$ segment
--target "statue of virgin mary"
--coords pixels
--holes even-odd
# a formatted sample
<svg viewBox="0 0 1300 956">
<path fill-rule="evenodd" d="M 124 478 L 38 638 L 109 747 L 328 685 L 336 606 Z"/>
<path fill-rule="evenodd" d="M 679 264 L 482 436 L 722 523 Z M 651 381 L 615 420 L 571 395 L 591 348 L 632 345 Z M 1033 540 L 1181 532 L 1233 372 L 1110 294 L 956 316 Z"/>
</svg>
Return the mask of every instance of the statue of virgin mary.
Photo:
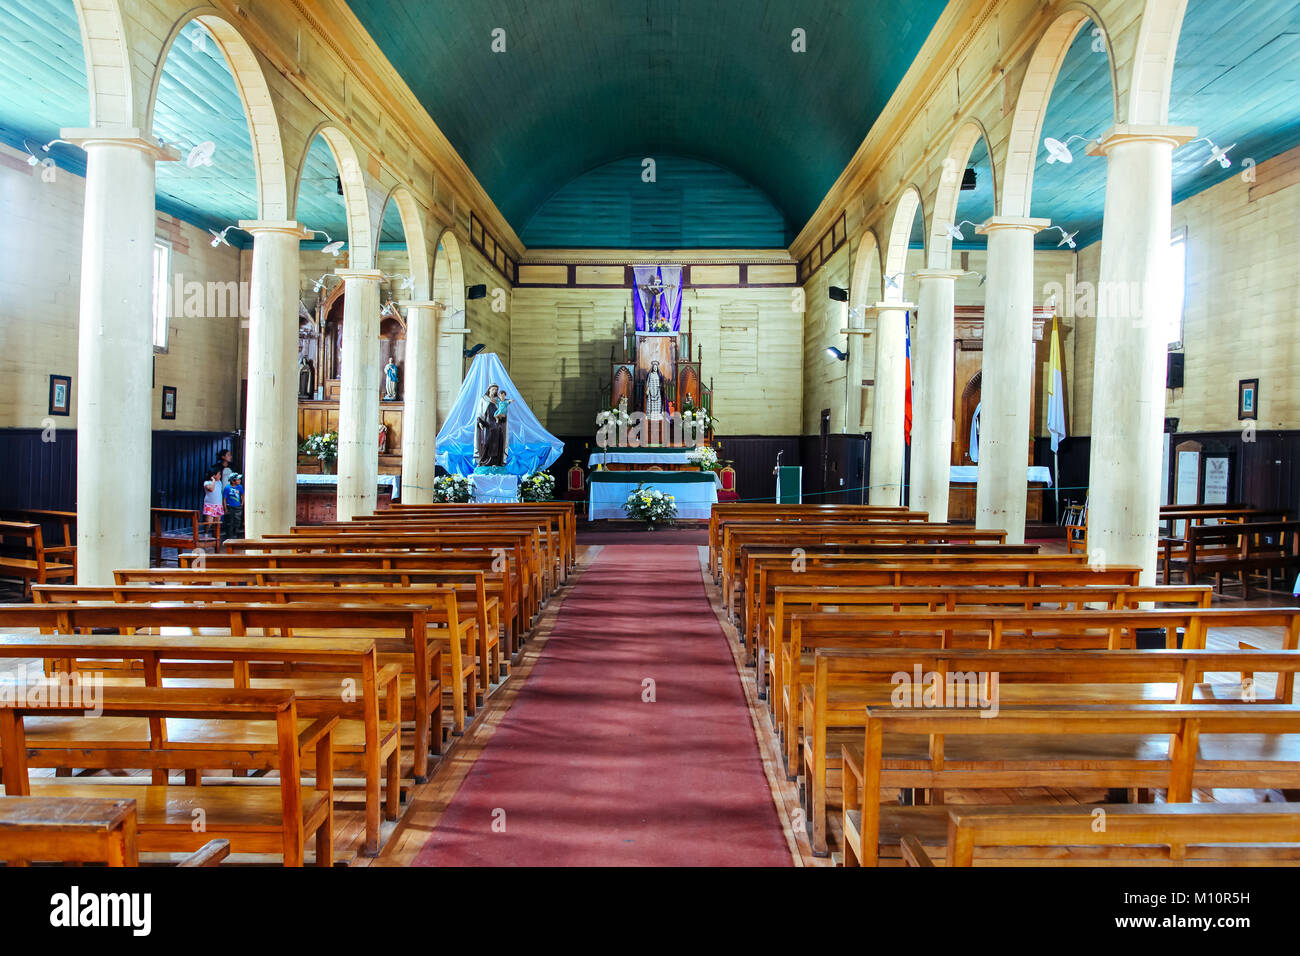
<svg viewBox="0 0 1300 956">
<path fill-rule="evenodd" d="M 478 466 L 489 467 L 501 467 L 505 466 L 507 424 L 504 415 L 499 415 L 499 386 L 492 383 L 477 404 L 475 426 L 475 461 Z"/>
</svg>

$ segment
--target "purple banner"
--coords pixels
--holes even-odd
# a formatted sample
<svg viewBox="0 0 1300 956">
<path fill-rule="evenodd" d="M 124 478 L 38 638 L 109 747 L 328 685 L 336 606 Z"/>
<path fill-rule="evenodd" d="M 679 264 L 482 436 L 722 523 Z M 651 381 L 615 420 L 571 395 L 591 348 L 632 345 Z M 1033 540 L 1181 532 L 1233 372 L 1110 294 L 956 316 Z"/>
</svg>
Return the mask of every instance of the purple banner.
<svg viewBox="0 0 1300 956">
<path fill-rule="evenodd" d="M 636 331 L 648 331 L 677 332 L 680 328 L 682 301 L 681 281 L 683 270 L 681 266 L 671 265 L 634 266 L 633 308 Z"/>
</svg>

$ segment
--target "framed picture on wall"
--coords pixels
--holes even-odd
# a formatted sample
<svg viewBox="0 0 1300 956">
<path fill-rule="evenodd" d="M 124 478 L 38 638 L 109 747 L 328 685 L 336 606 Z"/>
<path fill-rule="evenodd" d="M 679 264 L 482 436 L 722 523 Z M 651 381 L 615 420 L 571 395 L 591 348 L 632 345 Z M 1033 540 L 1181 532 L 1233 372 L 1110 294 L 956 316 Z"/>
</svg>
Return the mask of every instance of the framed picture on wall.
<svg viewBox="0 0 1300 956">
<path fill-rule="evenodd" d="M 71 377 L 66 375 L 50 374 L 48 414 L 52 416 L 70 416 Z"/>
<path fill-rule="evenodd" d="M 176 417 L 176 405 L 177 391 L 176 387 L 170 386 L 164 386 L 162 400 L 161 418 L 165 420 L 174 420 Z"/>
<path fill-rule="evenodd" d="M 1257 407 L 1258 403 L 1258 392 L 1259 380 L 1255 379 L 1239 380 L 1238 420 L 1258 419 Z"/>
</svg>

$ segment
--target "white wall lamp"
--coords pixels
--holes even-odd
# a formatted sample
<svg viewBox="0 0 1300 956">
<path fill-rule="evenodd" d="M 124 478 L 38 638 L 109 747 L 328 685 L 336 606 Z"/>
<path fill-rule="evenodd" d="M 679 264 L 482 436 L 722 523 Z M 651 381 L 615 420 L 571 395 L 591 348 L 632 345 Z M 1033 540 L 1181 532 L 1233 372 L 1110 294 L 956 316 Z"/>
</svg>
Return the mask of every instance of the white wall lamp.
<svg viewBox="0 0 1300 956">
<path fill-rule="evenodd" d="M 1210 146 L 1211 154 L 1202 166 L 1207 166 L 1216 161 L 1222 168 L 1226 169 L 1231 167 L 1232 161 L 1227 155 L 1230 150 L 1234 148 L 1238 144 L 1234 143 L 1227 147 L 1219 147 L 1208 137 L 1201 137 L 1190 142 L 1192 143 L 1205 142 Z"/>
<path fill-rule="evenodd" d="M 1059 162 L 1068 165 L 1072 163 L 1074 158 L 1073 152 L 1069 148 L 1069 143 L 1076 139 L 1084 140 L 1085 143 L 1100 142 L 1078 134 L 1072 134 L 1063 141 L 1047 136 L 1043 141 L 1043 145 L 1048 154 L 1046 161 L 1049 165 Z"/>
<path fill-rule="evenodd" d="M 326 244 L 322 247 L 321 251 L 333 257 L 337 257 L 339 253 L 345 245 L 345 240 L 333 240 L 328 233 L 323 230 L 308 230 L 313 234 L 319 234 L 325 236 Z"/>
<path fill-rule="evenodd" d="M 1054 225 L 1047 227 L 1046 231 L 1057 230 L 1062 234 L 1062 239 L 1058 243 L 1058 247 L 1067 246 L 1071 249 L 1076 249 L 1076 244 L 1075 237 L 1077 236 L 1078 230 L 1072 233 L 1068 232 L 1062 227 L 1058 225 Z"/>
<path fill-rule="evenodd" d="M 956 224 L 950 224 L 945 227 L 949 238 L 956 241 L 964 241 L 965 237 L 960 226 L 968 224 L 978 228 L 978 224 L 968 220 L 964 220 Z"/>
</svg>

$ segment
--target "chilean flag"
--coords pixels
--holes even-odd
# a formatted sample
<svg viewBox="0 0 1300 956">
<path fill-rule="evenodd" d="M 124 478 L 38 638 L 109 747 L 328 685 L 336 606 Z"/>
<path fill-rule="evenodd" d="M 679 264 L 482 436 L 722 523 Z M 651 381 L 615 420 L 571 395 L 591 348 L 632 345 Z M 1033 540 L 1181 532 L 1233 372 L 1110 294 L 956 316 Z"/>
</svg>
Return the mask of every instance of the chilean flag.
<svg viewBox="0 0 1300 956">
<path fill-rule="evenodd" d="M 910 445 L 913 415 L 912 402 L 912 372 L 910 352 L 910 313 L 905 313 L 905 381 L 904 430 L 905 444 Z"/>
</svg>

